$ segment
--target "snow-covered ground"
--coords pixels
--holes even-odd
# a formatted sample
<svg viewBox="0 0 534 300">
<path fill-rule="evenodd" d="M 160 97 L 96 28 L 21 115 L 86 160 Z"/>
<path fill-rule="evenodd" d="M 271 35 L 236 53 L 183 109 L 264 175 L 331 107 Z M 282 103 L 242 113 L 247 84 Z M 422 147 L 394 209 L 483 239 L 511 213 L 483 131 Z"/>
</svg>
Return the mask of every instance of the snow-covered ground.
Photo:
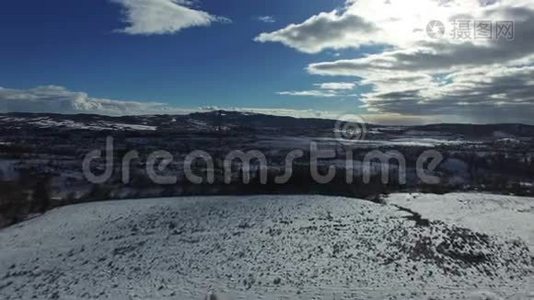
<svg viewBox="0 0 534 300">
<path fill-rule="evenodd" d="M 409 209 L 420 214 L 425 218 L 436 221 L 442 221 L 448 224 L 452 224 L 479 232 L 511 239 L 516 238 L 526 242 L 534 256 L 534 198 L 470 193 L 453 193 L 444 195 L 426 194 L 414 194 L 394 194 L 389 196 L 385 202 Z"/>
<path fill-rule="evenodd" d="M 532 299 L 532 254 L 522 240 L 525 227 L 511 237 L 482 228 L 487 234 L 453 225 L 444 217 L 423 226 L 411 221 L 412 215 L 392 205 L 381 205 L 356 199 L 318 196 L 242 196 L 238 197 L 200 197 L 120 201 L 74 205 L 53 210 L 42 216 L 0 231 L 0 299 L 54 298 L 59 299 L 99 298 L 104 299 L 215 299 L 206 296 L 212 291 L 220 299 L 525 299 Z M 454 201 L 444 201 L 438 208 L 446 215 L 455 210 Z M 389 201 L 404 205 L 403 195 L 394 195 Z M 511 201 L 494 209 L 506 211 L 517 202 Z M 521 213 L 532 216 L 532 209 L 524 209 L 519 199 Z M 484 199 L 486 195 L 469 194 L 471 198 Z M 503 214 L 502 223 L 509 221 L 509 215 Z M 444 199 L 465 197 L 458 194 Z M 466 206 L 461 213 L 467 213 L 471 206 Z"/>
<path fill-rule="evenodd" d="M 336 138 L 326 137 L 319 137 L 303 136 L 299 137 L 289 136 L 275 137 L 275 138 L 268 136 L 261 136 L 261 139 L 254 144 L 258 147 L 265 147 L 285 149 L 307 149 L 310 147 L 310 143 L 314 142 L 323 145 L 329 144 L 333 145 L 337 145 L 341 144 L 355 148 L 362 148 L 393 147 L 426 147 L 430 148 L 447 145 L 455 145 L 478 144 L 479 142 L 473 141 L 440 139 L 434 138 L 422 138 L 418 137 L 406 138 L 399 138 L 388 140 L 340 140 Z"/>
<path fill-rule="evenodd" d="M 83 130 L 122 130 L 151 131 L 157 130 L 157 126 L 153 126 L 136 124 L 128 124 L 124 123 L 100 121 L 92 122 L 78 122 L 70 120 L 55 120 L 49 117 L 21 118 L 10 117 L 4 116 L 0 116 L 0 121 L 8 123 L 19 122 L 23 122 L 27 125 L 30 124 L 39 128 L 65 128 Z"/>
</svg>

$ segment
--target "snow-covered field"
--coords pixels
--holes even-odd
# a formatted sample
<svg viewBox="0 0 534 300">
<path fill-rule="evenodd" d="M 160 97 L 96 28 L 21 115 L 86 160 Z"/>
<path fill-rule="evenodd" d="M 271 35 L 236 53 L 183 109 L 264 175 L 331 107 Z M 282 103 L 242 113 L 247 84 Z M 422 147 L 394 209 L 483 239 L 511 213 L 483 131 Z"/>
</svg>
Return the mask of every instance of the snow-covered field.
<svg viewBox="0 0 534 300">
<path fill-rule="evenodd" d="M 39 128 L 65 128 L 83 130 L 124 130 L 151 131 L 157 130 L 157 126 L 153 126 L 136 124 L 129 124 L 114 122 L 96 121 L 98 122 L 78 122 L 70 120 L 62 120 L 60 121 L 52 119 L 49 117 L 38 117 L 26 119 L 27 118 L 17 118 L 4 116 L 0 116 L 0 122 L 12 123 L 15 122 L 25 122 L 26 124 L 30 124 Z"/>
<path fill-rule="evenodd" d="M 531 234 L 527 227 L 533 218 L 532 199 L 503 197 L 505 204 L 499 205 L 500 197 L 477 194 L 455 194 L 448 196 L 432 196 L 437 212 L 422 204 L 414 205 L 413 195 L 393 195 L 387 200 L 392 204 L 382 205 L 355 199 L 318 196 L 271 196 L 203 197 L 120 201 L 74 205 L 53 210 L 42 216 L 0 231 L 0 299 L 82 299 L 91 298 L 114 299 L 501 299 L 533 299 L 533 255 L 526 244 L 532 245 Z M 469 223 L 469 213 L 484 219 L 491 217 L 507 229 L 500 231 L 481 222 Z M 412 221 L 412 214 L 397 208 L 409 203 L 411 209 L 434 221 L 422 225 Z M 525 214 L 525 218 L 514 220 L 518 225 L 504 226 L 514 218 L 514 210 L 517 215 Z M 469 205 L 463 199 L 477 199 Z M 454 211 L 463 217 L 454 220 Z M 482 204 L 487 197 L 491 205 Z M 416 195 L 415 199 L 423 199 L 423 195 Z M 206 297 L 213 292 L 217 297 Z"/>
<path fill-rule="evenodd" d="M 335 146 L 341 144 L 355 148 L 361 148 L 365 149 L 369 148 L 386 147 L 426 147 L 430 148 L 447 145 L 457 145 L 478 144 L 479 142 L 474 141 L 456 140 L 432 138 L 410 137 L 412 138 L 399 138 L 388 140 L 350 140 L 340 141 L 339 139 L 333 138 L 302 136 L 298 137 L 290 136 L 278 136 L 274 137 L 268 136 L 261 136 L 261 139 L 254 144 L 258 147 L 263 147 L 283 149 L 308 149 L 311 142 L 319 143 L 324 146 L 329 144 Z"/>
<path fill-rule="evenodd" d="M 426 194 L 414 194 L 393 194 L 388 197 L 387 203 L 410 209 L 420 214 L 425 218 L 435 221 L 442 221 L 448 224 L 452 224 L 479 232 L 511 239 L 515 238 L 523 241 L 527 244 L 534 256 L 534 198 L 506 196 L 487 194 L 453 193 L 444 195 Z"/>
</svg>

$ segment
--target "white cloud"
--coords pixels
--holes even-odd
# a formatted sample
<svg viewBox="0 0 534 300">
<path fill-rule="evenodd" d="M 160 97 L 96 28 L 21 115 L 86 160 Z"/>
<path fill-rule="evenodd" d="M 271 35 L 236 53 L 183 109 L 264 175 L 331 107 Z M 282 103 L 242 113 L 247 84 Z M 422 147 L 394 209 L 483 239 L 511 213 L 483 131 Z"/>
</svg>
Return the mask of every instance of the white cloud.
<svg viewBox="0 0 534 300">
<path fill-rule="evenodd" d="M 324 83 L 313 84 L 319 89 L 306 90 L 290 91 L 286 91 L 278 92 L 277 95 L 294 96 L 305 97 L 328 98 L 332 98 L 339 97 L 337 98 L 352 96 L 357 96 L 353 94 L 349 94 L 349 91 L 353 90 L 356 86 L 356 83 L 352 82 L 326 82 Z"/>
<path fill-rule="evenodd" d="M 534 71 L 534 2 L 530 0 L 500 0 L 490 1 L 468 0 L 390 0 L 386 1 L 364 0 L 347 0 L 344 9 L 321 13 L 312 17 L 300 24 L 292 24 L 274 32 L 260 34 L 255 40 L 262 42 L 278 42 L 306 53 L 316 53 L 331 49 L 361 48 L 362 46 L 379 45 L 383 46 L 358 58 L 312 63 L 306 68 L 310 74 L 324 76 L 353 76 L 359 85 L 369 86 L 371 91 L 362 94 L 360 100 L 364 102 L 368 110 L 375 113 L 442 117 L 448 120 L 463 120 L 477 122 L 521 122 L 532 123 L 529 118 L 534 112 Z M 513 21 L 515 28 L 513 40 L 497 39 L 493 30 L 493 38 L 483 39 L 458 39 L 453 36 L 454 20 L 489 20 L 496 30 L 496 21 Z M 439 20 L 445 25 L 446 31 L 444 35 L 436 38 L 429 35 L 426 26 L 433 20 Z"/>
<path fill-rule="evenodd" d="M 334 91 L 324 90 L 304 90 L 302 91 L 285 91 L 276 93 L 280 95 L 293 96 L 310 97 L 329 98 L 341 96 L 339 94 Z"/>
<path fill-rule="evenodd" d="M 317 53 L 327 48 L 338 49 L 349 47 L 356 47 L 366 40 L 360 37 L 367 31 L 373 31 L 376 29 L 370 24 L 365 22 L 361 17 L 350 14 L 343 14 L 336 10 L 328 13 L 322 13 L 309 19 L 301 24 L 292 24 L 280 30 L 269 33 L 263 33 L 256 37 L 255 41 L 264 43 L 267 42 L 279 42 L 303 52 L 310 53 Z"/>
<path fill-rule="evenodd" d="M 352 90 L 356 87 L 356 83 L 352 82 L 325 82 L 323 83 L 318 83 L 314 84 L 318 89 L 298 91 L 288 91 L 278 92 L 277 95 L 288 96 L 306 97 L 327 98 L 355 96 L 347 92 Z"/>
<path fill-rule="evenodd" d="M 261 16 L 257 18 L 257 20 L 265 23 L 275 23 L 276 21 L 276 19 L 272 16 Z"/>
<path fill-rule="evenodd" d="M 320 89 L 327 90 L 351 90 L 355 88 L 356 87 L 356 83 L 352 82 L 329 82 L 325 83 L 316 84 L 314 85 L 320 88 Z"/>
<path fill-rule="evenodd" d="M 172 106 L 166 103 L 149 101 L 130 101 L 91 97 L 87 93 L 81 92 L 73 92 L 64 87 L 52 85 L 42 86 L 29 89 L 12 89 L 0 87 L 0 113 L 19 112 L 42 113 L 77 114 L 83 113 L 90 114 L 113 115 L 111 116 L 132 115 L 169 114 L 184 114 L 201 111 L 223 110 L 267 114 L 283 116 L 304 117 L 319 117 L 320 115 L 333 117 L 337 114 L 320 113 L 317 111 L 305 109 L 270 108 L 248 108 L 244 107 L 234 108 L 210 106 L 187 109 Z"/>
<path fill-rule="evenodd" d="M 322 84 L 316 85 L 319 89 L 306 90 L 290 91 L 286 91 L 278 92 L 277 95 L 294 96 L 305 97 L 328 98 L 336 98 L 351 97 L 355 97 L 358 95 L 349 93 L 347 92 L 353 89 L 347 87 L 349 86 L 345 86 L 332 83 L 332 85 L 328 84 Z"/>
<path fill-rule="evenodd" d="M 254 113 L 303 118 L 315 118 L 336 119 L 347 112 L 322 111 L 307 109 L 273 108 L 249 108 L 245 107 L 233 108 L 205 107 L 190 109 L 181 108 L 158 102 L 147 102 L 115 100 L 91 97 L 84 92 L 74 92 L 59 86 L 42 86 L 26 90 L 16 89 L 0 88 L 0 113 L 17 112 L 48 113 L 73 114 L 96 114 L 117 116 L 126 115 L 176 114 L 186 114 L 199 111 L 220 110 Z M 431 123 L 430 119 L 419 116 L 410 116 L 395 114 L 368 114 L 363 116 L 369 122 L 388 124 L 408 124 Z"/>
<path fill-rule="evenodd" d="M 437 41 L 428 35 L 426 29 L 430 21 L 437 20 L 449 26 L 451 20 L 461 17 L 468 17 L 482 20 L 489 14 L 503 13 L 503 9 L 533 5 L 526 0 L 505 0 L 489 2 L 485 5 L 479 0 L 389 0 L 385 1 L 367 0 L 347 0 L 344 8 L 317 14 L 299 24 L 292 24 L 273 32 L 262 33 L 254 39 L 259 42 L 278 42 L 306 53 L 317 53 L 329 49 L 338 49 L 357 48 L 368 45 L 387 45 L 400 48 L 413 46 L 422 42 Z M 448 35 L 437 39 L 442 42 L 455 43 L 462 43 L 462 41 L 452 41 Z M 475 40 L 476 44 L 484 45 L 487 41 L 481 40 Z M 505 17 L 504 13 L 499 17 Z"/>
<path fill-rule="evenodd" d="M 0 112 L 23 112 L 46 113 L 56 113 L 71 114 L 82 113 L 112 115 L 162 114 L 175 113 L 186 113 L 192 111 L 173 107 L 163 103 L 155 102 L 144 102 L 115 100 L 91 97 L 87 94 L 82 92 L 74 92 L 59 86 L 41 86 L 34 88 L 25 90 L 15 89 L 0 88 Z"/>
<path fill-rule="evenodd" d="M 128 26 L 117 31 L 134 35 L 172 34 L 189 27 L 204 26 L 208 26 L 214 22 L 229 22 L 229 19 L 212 15 L 210 13 L 192 8 L 192 2 L 188 0 L 109 0 L 123 6 L 124 21 Z"/>
<path fill-rule="evenodd" d="M 313 84 L 319 89 L 306 90 L 290 91 L 284 91 L 276 93 L 279 95 L 292 96 L 305 97 L 328 98 L 355 96 L 357 96 L 353 94 L 349 94 L 348 91 L 352 90 L 356 87 L 356 83 L 352 82 L 328 82 L 324 83 Z"/>
</svg>

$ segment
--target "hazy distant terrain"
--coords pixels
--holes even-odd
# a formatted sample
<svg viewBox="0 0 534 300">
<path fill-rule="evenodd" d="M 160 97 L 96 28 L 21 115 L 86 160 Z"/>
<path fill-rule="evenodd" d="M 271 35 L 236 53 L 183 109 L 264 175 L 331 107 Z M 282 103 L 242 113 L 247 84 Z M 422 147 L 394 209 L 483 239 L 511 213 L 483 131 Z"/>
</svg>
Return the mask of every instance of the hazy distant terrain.
<svg viewBox="0 0 534 300">
<path fill-rule="evenodd" d="M 29 216 L 65 204 L 101 200 L 191 195 L 252 194 L 319 194 L 357 197 L 376 200 L 380 194 L 395 192 L 419 192 L 486 191 L 504 194 L 533 195 L 534 161 L 534 126 L 515 124 L 487 125 L 447 124 L 422 126 L 384 126 L 365 124 L 365 139 L 341 140 L 335 134 L 336 120 L 306 119 L 218 111 L 185 115 L 164 115 L 117 117 L 90 115 L 29 114 L 19 113 L 0 115 L 0 189 L 0 227 L 20 221 Z M 257 175 L 253 173 L 251 182 L 245 186 L 237 180 L 231 184 L 223 184 L 223 159 L 233 150 L 257 150 L 263 153 L 268 161 L 269 184 L 260 184 Z M 393 171 L 387 184 L 381 183 L 380 162 L 373 162 L 371 184 L 362 184 L 361 161 L 372 150 L 400 152 L 406 159 L 408 181 L 404 184 L 399 182 L 397 174 Z M 82 174 L 82 159 L 93 150 L 104 150 L 107 136 L 113 137 L 114 155 L 114 171 L 110 180 L 103 184 L 90 184 Z M 184 179 L 183 163 L 185 156 L 195 150 L 203 150 L 213 157 L 215 165 L 215 183 L 206 185 L 192 184 Z M 178 183 L 170 185 L 155 185 L 146 175 L 146 158 L 152 151 L 165 150 L 173 155 L 174 161 L 165 171 L 178 176 Z M 331 165 L 337 167 L 337 176 L 328 185 L 318 184 L 310 177 L 309 147 L 312 142 L 317 144 L 319 149 L 335 151 L 335 157 L 318 161 L 323 172 Z M 432 175 L 442 178 L 440 184 L 430 186 L 422 183 L 416 176 L 415 166 L 418 155 L 429 149 L 439 151 L 445 158 Z M 292 179 L 284 185 L 274 184 L 272 179 L 283 172 L 286 154 L 297 149 L 302 150 L 307 154 L 295 162 Z M 121 174 L 122 155 L 132 150 L 138 151 L 140 158 L 131 162 L 131 182 L 123 185 Z M 347 185 L 344 173 L 347 167 L 347 155 L 350 151 L 353 155 L 354 182 Z M 94 169 L 101 172 L 105 166 L 105 161 L 95 161 Z M 195 165 L 198 173 L 204 172 L 207 166 Z M 390 165 L 395 172 L 396 162 L 391 161 Z"/>
</svg>

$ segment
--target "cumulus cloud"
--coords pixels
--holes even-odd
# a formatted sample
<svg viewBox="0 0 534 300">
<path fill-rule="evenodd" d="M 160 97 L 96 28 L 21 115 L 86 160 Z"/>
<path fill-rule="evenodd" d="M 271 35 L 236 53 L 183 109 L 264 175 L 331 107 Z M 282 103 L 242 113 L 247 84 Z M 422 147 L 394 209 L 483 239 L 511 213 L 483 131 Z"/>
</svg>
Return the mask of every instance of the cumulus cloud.
<svg viewBox="0 0 534 300">
<path fill-rule="evenodd" d="M 381 90 L 365 95 L 368 106 L 379 112 L 385 113 L 389 112 L 405 114 L 433 114 L 459 116 L 465 116 L 476 122 L 515 122 L 532 123 L 532 116 L 534 112 L 534 95 L 533 90 L 534 66 L 508 66 L 504 67 L 494 66 L 489 67 L 483 66 L 449 74 L 442 79 L 446 83 L 441 83 L 437 80 L 427 85 L 418 85 L 411 89 L 398 89 L 387 91 Z"/>
<path fill-rule="evenodd" d="M 110 0 L 111 2 L 119 4 L 123 7 L 123 13 L 124 21 L 128 26 L 116 31 L 128 34 L 137 35 L 170 34 L 178 32 L 183 29 L 190 27 L 207 26 L 215 22 L 229 22 L 229 19 L 212 15 L 207 12 L 193 8 L 193 2 L 188 0 Z"/>
<path fill-rule="evenodd" d="M 344 9 L 317 14 L 300 24 L 292 24 L 274 32 L 262 34 L 256 39 L 265 42 L 279 42 L 305 53 L 315 53 L 331 49 L 357 48 L 363 46 L 382 45 L 371 53 L 364 53 L 357 58 L 312 63 L 306 68 L 310 74 L 324 76 L 353 76 L 360 86 L 368 86 L 369 91 L 359 96 L 369 111 L 379 113 L 427 116 L 432 115 L 456 120 L 461 119 L 476 122 L 532 122 L 529 117 L 534 111 L 534 84 L 532 71 L 534 61 L 534 2 L 526 0 L 500 0 L 490 1 L 468 0 L 415 0 L 411 1 L 395 0 L 384 1 L 364 0 L 348 0 Z M 490 38 L 475 38 L 475 21 L 488 21 L 493 25 Z M 513 21 L 513 36 L 498 36 L 496 23 L 505 21 Z M 434 19 L 444 24 L 445 33 L 437 36 L 428 33 L 427 26 Z M 458 22 L 466 20 L 472 22 L 468 36 L 463 38 L 458 37 Z M 358 19 L 361 24 L 347 27 L 339 25 L 349 18 Z M 332 30 L 342 31 L 325 35 Z M 308 30 L 316 26 L 321 30 Z"/>
<path fill-rule="evenodd" d="M 271 32 L 260 33 L 255 40 L 259 42 L 278 42 L 306 53 L 316 53 L 329 49 L 336 49 L 357 48 L 370 45 L 387 45 L 399 48 L 411 47 L 422 42 L 433 42 L 437 39 L 428 35 L 427 28 L 430 22 L 436 20 L 448 25 L 454 20 L 459 19 L 485 20 L 490 17 L 508 20 L 509 14 L 513 14 L 517 17 L 522 12 L 516 11 L 532 5 L 528 0 L 511 0 L 491 1 L 469 0 L 414 0 L 410 1 L 396 0 L 381 1 L 365 0 L 347 0 L 344 8 L 317 14 L 298 24 L 291 24 L 281 29 Z M 454 42 L 446 35 L 436 38 L 441 42 Z M 483 40 L 478 40 L 474 43 L 482 45 L 487 42 Z"/>
<path fill-rule="evenodd" d="M 363 33 L 369 31 L 374 31 L 375 29 L 371 24 L 367 23 L 359 16 L 347 14 L 342 14 L 336 10 L 328 13 L 322 13 L 307 20 L 300 24 L 292 24 L 280 30 L 269 33 L 263 33 L 256 37 L 255 41 L 264 43 L 267 42 L 279 42 L 285 45 L 307 53 L 317 53 L 327 48 L 338 49 L 349 47 L 358 47 L 363 40 L 360 38 Z"/>
<path fill-rule="evenodd" d="M 15 89 L 0 88 L 0 112 L 22 112 L 45 113 L 56 113 L 71 114 L 82 113 L 112 115 L 133 115 L 152 114 L 181 113 L 189 112 L 189 110 L 175 108 L 163 103 L 114 100 L 101 98 L 90 97 L 87 93 L 81 92 L 74 92 L 60 86 L 41 86 L 34 88 L 25 90 Z"/>
</svg>

